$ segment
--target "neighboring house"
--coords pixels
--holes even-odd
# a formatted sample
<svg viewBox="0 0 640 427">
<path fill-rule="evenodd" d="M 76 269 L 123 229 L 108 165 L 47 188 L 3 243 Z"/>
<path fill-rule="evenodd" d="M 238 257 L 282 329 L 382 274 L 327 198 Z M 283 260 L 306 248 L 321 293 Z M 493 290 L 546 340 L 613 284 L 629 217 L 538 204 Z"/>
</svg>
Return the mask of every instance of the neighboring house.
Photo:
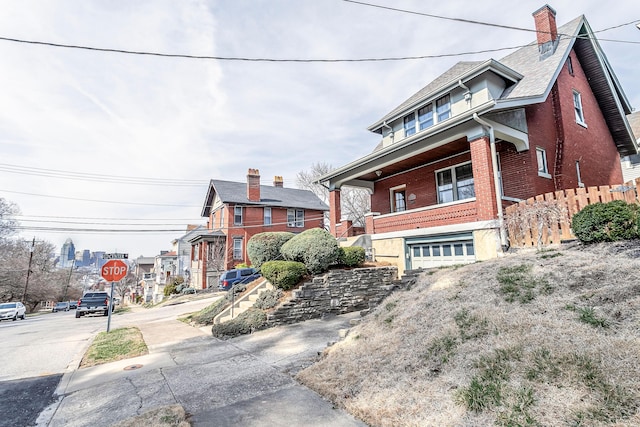
<svg viewBox="0 0 640 427">
<path fill-rule="evenodd" d="M 140 289 L 139 291 L 143 296 L 144 302 L 151 302 L 153 298 L 153 289 L 155 285 L 155 272 L 154 268 L 155 264 L 155 257 L 148 257 L 140 256 L 135 259 L 135 275 L 137 284 Z"/>
<path fill-rule="evenodd" d="M 179 238 L 172 241 L 172 250 L 177 254 L 177 259 L 176 274 L 183 276 L 186 284 L 190 284 L 191 280 L 191 273 L 190 269 L 191 263 L 191 245 L 190 240 L 201 233 L 206 230 L 206 227 L 202 225 L 188 225 L 186 233 Z"/>
<path fill-rule="evenodd" d="M 635 154 L 622 157 L 622 170 L 623 178 L 625 183 L 640 178 L 640 154 Z M 627 116 L 627 119 L 631 127 L 637 142 L 640 146 L 640 112 L 636 112 Z"/>
<path fill-rule="evenodd" d="M 496 257 L 508 244 L 502 227 L 503 207 L 526 198 L 563 189 L 597 185 L 616 185 L 622 183 L 620 156 L 636 154 L 638 146 L 626 117 L 632 109 L 587 20 L 582 15 L 557 29 L 554 9 L 546 5 L 533 14 L 538 40 L 499 60 L 458 63 L 371 126 L 368 130 L 381 134 L 382 140 L 373 152 L 320 178 L 329 188 L 331 232 L 337 237 L 349 236 L 349 227 L 340 221 L 340 187 L 351 186 L 368 189 L 371 194 L 371 213 L 367 215 L 365 231 L 370 237 L 376 259 L 397 264 L 400 270 L 456 264 Z"/>
<path fill-rule="evenodd" d="M 164 289 L 166 285 L 171 283 L 172 277 L 178 275 L 177 264 L 178 266 L 178 257 L 176 253 L 172 251 L 161 251 L 160 255 L 156 255 L 154 264 L 155 282 L 153 292 L 153 302 L 160 302 L 164 297 Z"/>
<path fill-rule="evenodd" d="M 246 244 L 253 235 L 263 232 L 276 232 L 285 231 L 297 233 L 313 228 L 322 227 L 324 212 L 330 210 L 315 194 L 307 190 L 284 188 L 282 177 L 275 176 L 273 186 L 260 185 L 259 169 L 248 169 L 246 183 L 217 180 L 211 180 L 201 215 L 207 219 L 207 228 L 191 239 L 192 249 L 191 262 L 192 286 L 198 289 L 217 286 L 217 279 L 222 272 L 242 263 L 250 264 L 246 250 Z"/>
</svg>

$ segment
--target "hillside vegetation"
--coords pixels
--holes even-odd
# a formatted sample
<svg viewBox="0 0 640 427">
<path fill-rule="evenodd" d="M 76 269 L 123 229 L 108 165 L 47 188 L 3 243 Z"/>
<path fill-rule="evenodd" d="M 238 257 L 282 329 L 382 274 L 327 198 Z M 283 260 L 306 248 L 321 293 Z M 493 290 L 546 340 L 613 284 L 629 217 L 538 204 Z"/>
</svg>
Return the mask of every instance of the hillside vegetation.
<svg viewBox="0 0 640 427">
<path fill-rule="evenodd" d="M 413 289 L 394 293 L 350 331 L 346 339 L 327 349 L 319 361 L 298 374 L 299 380 L 372 426 L 640 426 L 640 241 L 633 241 L 585 246 L 576 243 L 545 251 L 520 251 L 495 260 L 425 272 Z"/>
</svg>

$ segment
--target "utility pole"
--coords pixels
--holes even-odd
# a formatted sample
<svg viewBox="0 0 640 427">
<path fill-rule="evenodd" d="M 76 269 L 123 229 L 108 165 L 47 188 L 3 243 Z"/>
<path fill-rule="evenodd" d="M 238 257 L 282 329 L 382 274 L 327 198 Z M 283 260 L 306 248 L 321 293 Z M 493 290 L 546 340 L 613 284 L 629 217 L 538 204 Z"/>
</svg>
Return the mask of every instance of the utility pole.
<svg viewBox="0 0 640 427">
<path fill-rule="evenodd" d="M 30 253 L 28 267 L 27 271 L 26 280 L 24 291 L 21 302 L 24 303 L 26 298 L 29 279 L 29 278 L 31 271 L 31 267 L 33 255 L 35 248 L 35 238 L 34 236 L 30 249 Z"/>
<path fill-rule="evenodd" d="M 75 258 L 72 262 L 72 267 L 71 265 L 67 283 L 65 287 L 62 301 L 66 301 L 67 295 L 67 291 L 69 286 L 72 273 L 75 263 Z"/>
</svg>

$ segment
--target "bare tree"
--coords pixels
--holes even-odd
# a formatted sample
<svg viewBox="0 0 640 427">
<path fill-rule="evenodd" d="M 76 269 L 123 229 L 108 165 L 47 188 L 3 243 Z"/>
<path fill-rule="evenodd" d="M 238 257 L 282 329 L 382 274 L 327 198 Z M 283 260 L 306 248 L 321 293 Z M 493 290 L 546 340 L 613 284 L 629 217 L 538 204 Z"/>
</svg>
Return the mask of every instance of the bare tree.
<svg viewBox="0 0 640 427">
<path fill-rule="evenodd" d="M 208 243 L 206 256 L 207 266 L 207 271 L 211 271 L 220 273 L 226 270 L 226 261 L 230 255 L 232 256 L 231 250 L 228 250 L 225 237 L 220 235 Z"/>
<path fill-rule="evenodd" d="M 341 190 L 341 208 L 342 216 L 352 221 L 355 226 L 364 226 L 365 222 L 364 217 L 370 210 L 370 196 L 367 190 L 350 187 L 343 187 Z M 310 170 L 298 172 L 296 179 L 296 185 L 302 189 L 310 190 L 324 202 L 329 204 L 329 190 L 324 186 L 317 182 L 320 177 L 332 171 L 333 167 L 325 162 L 319 162 L 311 165 Z M 328 216 L 325 215 L 325 222 L 328 222 Z"/>
<path fill-rule="evenodd" d="M 551 233 L 552 227 L 557 226 L 558 223 L 568 217 L 567 209 L 564 205 L 560 205 L 555 201 L 535 201 L 534 203 L 521 209 L 518 209 L 505 217 L 505 224 L 510 234 L 520 239 L 535 229 L 537 237 L 537 246 L 538 250 L 542 249 L 543 243 L 543 233 L 546 229 L 549 235 Z"/>
<path fill-rule="evenodd" d="M 14 234 L 16 230 L 18 223 L 13 217 L 21 212 L 20 211 L 17 205 L 3 198 L 0 198 L 0 239 Z"/>
</svg>

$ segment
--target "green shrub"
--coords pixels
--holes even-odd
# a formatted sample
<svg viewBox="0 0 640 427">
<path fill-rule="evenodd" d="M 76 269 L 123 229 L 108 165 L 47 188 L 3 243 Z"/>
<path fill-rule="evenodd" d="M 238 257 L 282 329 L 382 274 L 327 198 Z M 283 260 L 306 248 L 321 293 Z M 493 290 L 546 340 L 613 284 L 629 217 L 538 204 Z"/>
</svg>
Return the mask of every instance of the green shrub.
<svg viewBox="0 0 640 427">
<path fill-rule="evenodd" d="M 282 288 L 275 288 L 277 289 L 268 290 L 261 292 L 258 297 L 253 306 L 253 307 L 258 309 L 265 310 L 275 307 L 278 303 L 283 294 Z"/>
<path fill-rule="evenodd" d="M 247 243 L 247 253 L 252 264 L 255 268 L 259 268 L 264 262 L 282 259 L 282 256 L 280 250 L 283 245 L 295 235 L 289 232 L 265 232 L 263 233 L 259 233 L 251 237 Z"/>
<path fill-rule="evenodd" d="M 293 237 L 282 246 L 281 252 L 286 260 L 293 261 L 303 262 L 308 270 L 313 274 L 321 273 L 328 270 L 330 265 L 336 264 L 340 261 L 341 251 L 336 239 L 328 232 L 319 228 L 313 228 L 305 231 Z"/>
<path fill-rule="evenodd" d="M 212 335 L 215 337 L 225 339 L 251 333 L 256 330 L 260 329 L 266 324 L 267 315 L 261 310 L 250 308 L 243 312 L 235 318 L 229 321 L 212 325 Z"/>
<path fill-rule="evenodd" d="M 606 203 L 597 203 L 587 206 L 573 216 L 571 226 L 574 233 L 579 240 L 584 243 L 593 243 L 632 239 L 638 237 L 638 209 L 636 205 L 628 204 L 623 201 L 617 200 Z"/>
<path fill-rule="evenodd" d="M 261 268 L 262 275 L 273 285 L 284 290 L 290 289 L 298 283 L 306 273 L 306 269 L 303 263 L 292 261 L 268 261 L 263 264 Z"/>
<path fill-rule="evenodd" d="M 172 284 L 168 284 L 170 285 L 166 285 L 163 292 L 164 292 L 164 296 L 169 296 L 172 294 L 177 293 L 176 289 L 176 285 Z"/>
<path fill-rule="evenodd" d="M 361 247 L 357 246 L 351 247 L 340 247 L 341 253 L 340 263 L 348 267 L 355 267 L 359 266 L 363 264 L 365 260 L 365 249 Z"/>
</svg>

